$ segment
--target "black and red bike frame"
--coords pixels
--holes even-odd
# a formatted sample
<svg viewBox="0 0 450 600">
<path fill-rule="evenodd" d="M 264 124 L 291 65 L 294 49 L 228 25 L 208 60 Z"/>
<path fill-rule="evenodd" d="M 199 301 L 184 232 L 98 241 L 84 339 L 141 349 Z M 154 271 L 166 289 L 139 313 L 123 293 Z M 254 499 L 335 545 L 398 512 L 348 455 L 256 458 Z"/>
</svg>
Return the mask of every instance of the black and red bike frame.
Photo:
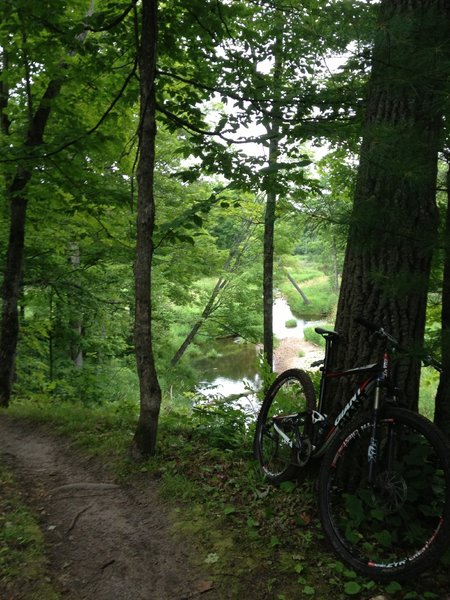
<svg viewBox="0 0 450 600">
<path fill-rule="evenodd" d="M 358 386 L 350 399 L 335 418 L 320 444 L 313 448 L 313 456 L 320 457 L 325 453 L 331 442 L 340 430 L 347 424 L 363 403 L 374 390 L 372 410 L 373 418 L 371 439 L 369 443 L 368 453 L 369 469 L 369 482 L 372 478 L 373 465 L 376 461 L 377 453 L 377 433 L 380 408 L 381 389 L 386 387 L 389 380 L 390 364 L 390 354 L 386 348 L 383 354 L 383 361 L 345 370 L 332 370 L 331 365 L 333 344 L 337 341 L 339 336 L 337 332 L 316 328 L 316 332 L 323 336 L 325 340 L 325 353 L 320 384 L 317 411 L 313 411 L 312 420 L 314 424 L 319 423 L 327 418 L 325 412 L 325 403 L 327 384 L 330 379 L 366 374 L 368 375 Z M 391 337 L 387 335 L 387 341 Z"/>
</svg>

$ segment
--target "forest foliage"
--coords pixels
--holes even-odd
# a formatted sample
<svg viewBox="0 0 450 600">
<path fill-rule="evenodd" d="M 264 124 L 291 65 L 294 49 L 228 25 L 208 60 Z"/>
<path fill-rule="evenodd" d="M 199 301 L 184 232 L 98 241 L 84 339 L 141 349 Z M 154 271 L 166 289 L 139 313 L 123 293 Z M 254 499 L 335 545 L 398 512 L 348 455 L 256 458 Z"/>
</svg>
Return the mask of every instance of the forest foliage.
<svg viewBox="0 0 450 600">
<path fill-rule="evenodd" d="M 193 360 L 211 351 L 211 340 L 232 335 L 256 344 L 262 341 L 264 217 L 268 195 L 275 193 L 274 287 L 290 296 L 295 315 L 334 321 L 356 180 L 373 47 L 378 29 L 379 3 L 362 1 L 218 2 L 159 2 L 155 91 L 157 123 L 154 193 L 156 209 L 152 271 L 152 341 L 162 396 L 191 393 L 199 377 Z M 63 3 L 52 0 L 38 5 L 19 0 L 7 0 L 0 8 L 1 223 L 0 256 L 4 295 L 9 284 L 10 230 L 16 205 L 26 214 L 22 268 L 16 273 L 18 337 L 13 393 L 30 398 L 51 398 L 54 402 L 80 400 L 88 404 L 136 401 L 138 388 L 133 341 L 138 149 L 140 119 L 138 59 L 141 3 L 104 0 Z M 436 238 L 431 281 L 426 336 L 439 354 L 444 243 Z M 317 273 L 308 306 L 287 280 L 290 272 L 302 288 L 308 269 Z M 447 201 L 445 185 L 438 188 L 442 235 Z M 173 359 L 198 323 L 199 327 L 179 358 Z M 270 144 L 277 138 L 277 161 L 269 161 Z M 444 142 L 440 146 L 442 175 L 446 164 Z M 3 308 L 10 306 L 3 294 Z"/>
<path fill-rule="evenodd" d="M 159 0 L 153 91 L 157 130 L 152 190 L 155 210 L 151 272 L 151 342 L 162 399 L 161 441 L 157 459 L 136 468 L 125 459 L 138 415 L 140 393 L 135 354 L 135 280 L 139 188 L 138 165 L 147 166 L 142 144 L 142 8 L 154 0 L 47 0 L 43 2 L 4 0 L 0 5 L 0 272 L 2 287 L 2 321 L 0 337 L 0 404 L 7 406 L 12 385 L 13 413 L 51 422 L 118 465 L 121 477 L 141 468 L 161 478 L 163 494 L 182 503 L 187 522 L 207 536 L 208 560 L 222 571 L 239 567 L 244 586 L 253 572 L 260 575 L 257 588 L 280 599 L 299 596 L 369 597 L 382 590 L 405 598 L 436 597 L 447 586 L 448 554 L 435 579 L 423 579 L 417 587 L 379 589 L 323 554 L 313 492 L 307 484 L 300 495 L 289 481 L 279 489 L 262 482 L 251 460 L 251 426 L 231 398 L 214 395 L 207 406 L 199 404 L 197 386 L 204 377 L 206 357 L 224 362 L 219 346 L 225 338 L 260 349 L 264 338 L 265 248 L 268 220 L 274 227 L 273 288 L 287 299 L 295 317 L 332 326 L 349 322 L 341 285 L 347 268 L 347 291 L 355 270 L 346 266 L 345 255 L 358 233 L 366 256 L 392 233 L 387 223 L 414 225 L 423 207 L 420 198 L 409 204 L 421 175 L 428 181 L 427 200 L 433 224 L 427 239 L 427 278 L 419 282 L 425 298 L 422 328 L 412 340 L 415 353 L 425 344 L 445 363 L 437 414 L 450 433 L 447 374 L 450 370 L 450 285 L 447 121 L 450 36 L 424 38 L 421 27 L 431 5 L 448 12 L 447 1 L 350 0 Z M 384 325 L 400 338 L 410 331 L 396 313 L 402 293 L 409 298 L 418 279 L 406 278 L 407 287 L 381 260 L 356 275 L 380 302 L 369 304 L 361 293 L 356 302 L 370 320 L 386 314 Z M 420 126 L 431 114 L 439 121 L 432 147 L 439 160 L 437 177 L 416 156 L 424 147 L 421 127 L 402 112 L 427 92 L 433 106 L 421 105 L 416 114 Z M 428 401 L 421 408 L 432 419 L 437 377 L 425 372 L 420 382 Z M 385 123 L 385 104 L 368 103 L 375 89 L 396 106 Z M 275 377 L 262 359 L 258 365 L 260 377 L 266 383 Z M 440 73 L 428 78 L 430 48 Z M 402 241 L 421 236 L 421 229 L 401 232 Z M 13 495 L 11 476 L 2 471 L 2 480 Z M 403 201 L 400 211 L 389 212 L 393 198 Z M 365 182 L 360 165 L 376 168 Z M 346 346 L 360 358 L 360 340 Z M 397 256 L 396 236 L 386 255 Z M 389 172 L 387 186 L 377 176 Z M 441 19 L 436 36 L 450 20 Z M 374 69 L 380 48 L 385 53 Z M 273 211 L 267 220 L 269 200 Z"/>
</svg>

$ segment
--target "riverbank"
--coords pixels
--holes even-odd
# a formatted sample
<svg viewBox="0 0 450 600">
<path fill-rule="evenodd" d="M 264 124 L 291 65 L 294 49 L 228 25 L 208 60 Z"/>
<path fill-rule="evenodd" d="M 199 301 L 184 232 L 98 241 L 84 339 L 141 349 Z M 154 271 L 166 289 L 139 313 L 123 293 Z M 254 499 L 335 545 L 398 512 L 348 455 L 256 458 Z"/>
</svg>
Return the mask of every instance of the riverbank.
<svg viewBox="0 0 450 600">
<path fill-rule="evenodd" d="M 279 344 L 274 351 L 274 370 L 279 373 L 292 368 L 297 368 L 307 370 L 314 370 L 318 367 L 311 368 L 311 363 L 322 359 L 324 354 L 323 349 L 307 341 L 303 338 L 297 337 L 290 337 L 280 340 Z"/>
</svg>

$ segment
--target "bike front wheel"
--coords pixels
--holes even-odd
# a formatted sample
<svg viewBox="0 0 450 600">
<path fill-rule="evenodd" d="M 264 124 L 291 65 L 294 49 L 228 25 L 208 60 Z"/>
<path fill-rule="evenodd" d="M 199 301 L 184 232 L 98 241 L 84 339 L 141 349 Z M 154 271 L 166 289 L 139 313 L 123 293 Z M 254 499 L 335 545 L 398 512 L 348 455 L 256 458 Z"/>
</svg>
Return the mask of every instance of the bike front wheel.
<svg viewBox="0 0 450 600">
<path fill-rule="evenodd" d="M 308 461 L 311 450 L 311 440 L 312 412 L 315 408 L 315 391 L 311 380 L 305 371 L 294 369 L 290 369 L 280 374 L 267 391 L 257 419 L 254 443 L 255 456 L 266 479 L 275 484 L 295 478 L 300 467 Z"/>
<path fill-rule="evenodd" d="M 333 441 L 323 460 L 319 476 L 319 509 L 323 528 L 338 556 L 360 574 L 378 581 L 402 580 L 414 576 L 433 565 L 445 551 L 450 540 L 450 467 L 449 448 L 443 435 L 430 421 L 413 412 L 395 407 L 385 407 L 377 429 L 375 446 L 371 441 L 373 430 L 373 413 L 363 413 L 347 425 L 340 436 Z"/>
</svg>

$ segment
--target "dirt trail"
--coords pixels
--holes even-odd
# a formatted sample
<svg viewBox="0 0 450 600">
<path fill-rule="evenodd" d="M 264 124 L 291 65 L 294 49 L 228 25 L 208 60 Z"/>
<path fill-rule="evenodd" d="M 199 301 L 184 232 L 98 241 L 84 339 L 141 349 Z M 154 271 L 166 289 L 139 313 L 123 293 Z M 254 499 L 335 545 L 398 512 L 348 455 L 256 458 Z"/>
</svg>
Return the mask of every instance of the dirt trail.
<svg viewBox="0 0 450 600">
<path fill-rule="evenodd" d="M 0 421 L 0 460 L 13 471 L 23 491 L 25 500 L 37 515 L 40 526 L 45 536 L 53 584 L 66 600 L 179 600 L 197 598 L 217 600 L 213 584 L 206 576 L 195 571 L 189 566 L 190 550 L 172 538 L 157 489 L 157 481 L 148 479 L 142 489 L 129 489 L 116 485 L 109 474 L 93 461 L 81 457 L 64 439 L 48 435 L 42 428 L 1 416 Z"/>
</svg>

